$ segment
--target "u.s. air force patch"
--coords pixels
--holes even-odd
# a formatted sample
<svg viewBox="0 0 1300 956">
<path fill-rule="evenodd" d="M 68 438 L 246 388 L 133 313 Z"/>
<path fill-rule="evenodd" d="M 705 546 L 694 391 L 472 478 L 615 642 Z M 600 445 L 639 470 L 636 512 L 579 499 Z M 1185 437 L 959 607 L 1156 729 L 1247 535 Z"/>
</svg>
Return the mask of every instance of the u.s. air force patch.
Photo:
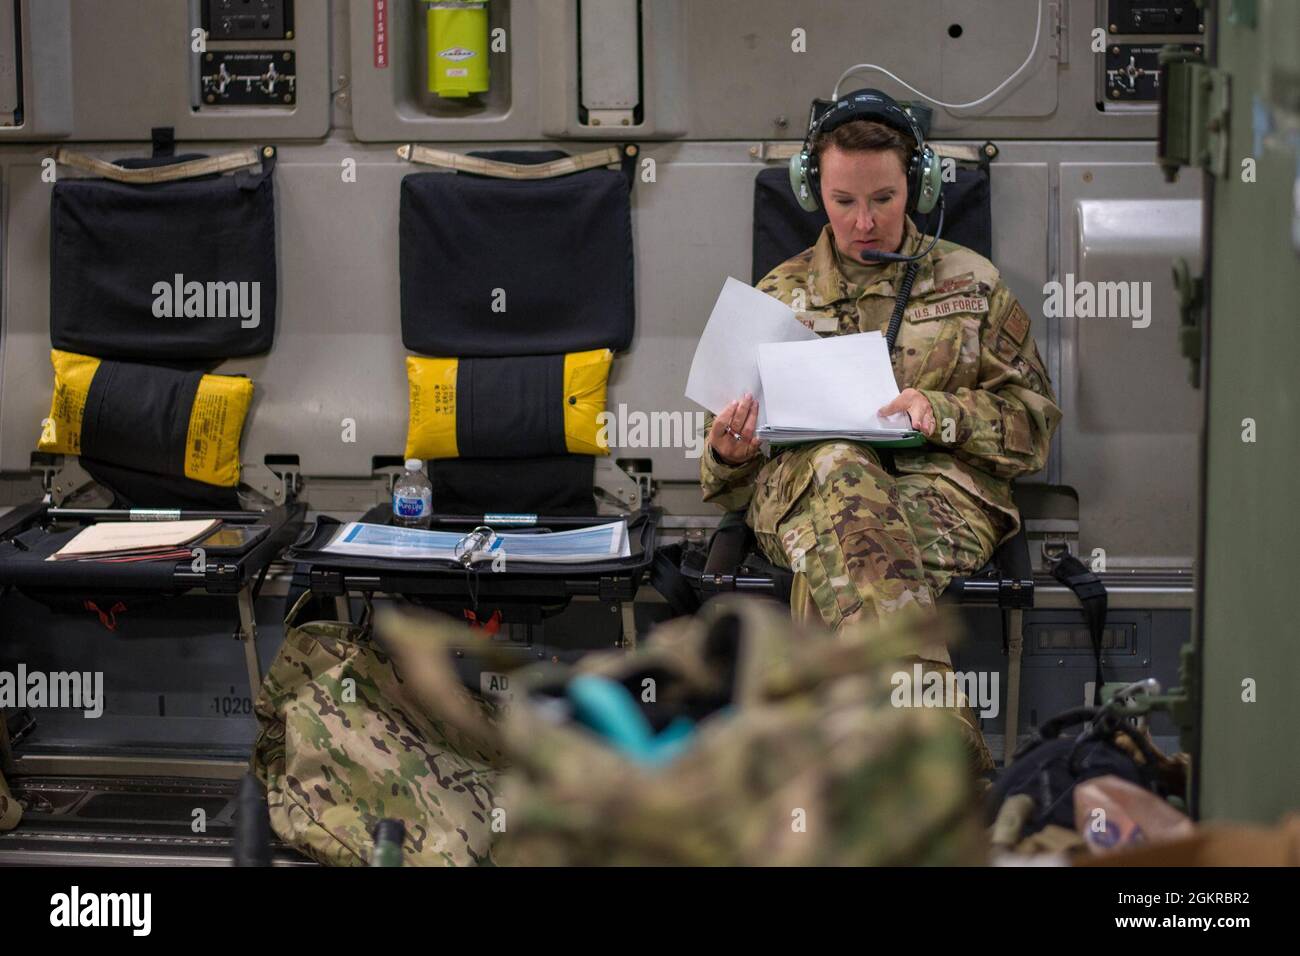
<svg viewBox="0 0 1300 956">
<path fill-rule="evenodd" d="M 982 296 L 954 296 L 954 297 L 916 307 L 907 311 L 906 315 L 909 320 L 920 321 L 957 313 L 987 313 L 989 309 L 989 303 L 987 298 Z"/>
</svg>

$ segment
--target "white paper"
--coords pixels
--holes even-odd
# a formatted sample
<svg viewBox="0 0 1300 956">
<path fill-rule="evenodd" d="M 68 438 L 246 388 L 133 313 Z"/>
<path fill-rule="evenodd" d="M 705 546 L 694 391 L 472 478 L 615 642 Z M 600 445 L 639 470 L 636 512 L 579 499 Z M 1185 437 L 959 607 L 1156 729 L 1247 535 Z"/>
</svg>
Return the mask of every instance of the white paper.
<svg viewBox="0 0 1300 956">
<path fill-rule="evenodd" d="M 763 343 L 757 350 L 766 407 L 764 417 L 773 428 L 797 428 L 824 431 L 890 432 L 910 430 L 910 421 L 905 411 L 881 419 L 876 412 L 899 395 L 884 339 L 880 331 L 836 336 L 804 342 Z"/>
<path fill-rule="evenodd" d="M 719 295 L 696 350 L 684 395 L 716 414 L 729 403 L 749 392 L 760 400 L 760 413 L 763 409 L 762 386 L 758 370 L 758 348 L 760 344 L 817 340 L 817 335 L 797 320 L 793 310 L 779 300 L 755 289 L 742 281 L 728 277 Z"/>
</svg>

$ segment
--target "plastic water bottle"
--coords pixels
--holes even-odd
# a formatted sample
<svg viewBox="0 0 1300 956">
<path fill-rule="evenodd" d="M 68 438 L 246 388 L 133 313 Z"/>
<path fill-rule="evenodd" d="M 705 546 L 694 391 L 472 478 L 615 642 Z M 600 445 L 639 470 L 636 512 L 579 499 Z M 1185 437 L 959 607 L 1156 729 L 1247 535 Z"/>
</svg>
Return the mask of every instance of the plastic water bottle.
<svg viewBox="0 0 1300 956">
<path fill-rule="evenodd" d="M 405 461 L 406 472 L 399 477 L 393 488 L 392 511 L 395 524 L 407 527 L 427 528 L 430 523 L 432 511 L 432 487 L 429 480 L 422 471 L 423 461 L 413 458 Z"/>
</svg>

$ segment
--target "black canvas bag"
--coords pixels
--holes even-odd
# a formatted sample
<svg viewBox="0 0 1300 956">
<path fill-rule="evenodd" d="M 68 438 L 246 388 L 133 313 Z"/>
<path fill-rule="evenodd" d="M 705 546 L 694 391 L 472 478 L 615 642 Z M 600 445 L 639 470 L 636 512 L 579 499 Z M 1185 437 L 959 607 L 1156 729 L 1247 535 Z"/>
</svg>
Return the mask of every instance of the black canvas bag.
<svg viewBox="0 0 1300 956">
<path fill-rule="evenodd" d="M 274 335 L 277 291 L 273 172 L 275 152 L 268 147 L 211 158 L 206 165 L 192 166 L 209 158 L 200 155 L 166 156 L 107 164 L 60 149 L 56 155 L 58 162 L 106 174 L 102 178 L 62 178 L 51 191 L 51 343 L 58 349 L 107 358 L 134 359 L 214 359 L 259 354 L 270 349 Z M 168 175 L 196 171 L 179 179 L 146 182 L 120 181 L 139 177 L 139 170 L 162 170 Z M 211 169 L 236 169 L 228 176 Z M 237 166 L 241 156 L 254 165 Z M 185 316 L 186 308 L 202 314 Z M 161 283 L 171 290 L 164 298 Z"/>
<path fill-rule="evenodd" d="M 1049 824 L 1071 829 L 1075 827 L 1073 792 L 1077 785 L 1093 778 L 1111 775 L 1160 794 L 1156 756 L 1142 734 L 1127 731 L 1121 719 L 1115 713 L 1101 708 L 1085 707 L 1067 711 L 1046 721 L 1015 753 L 1013 763 L 1003 772 L 986 799 L 986 817 L 991 824 L 1005 800 L 1014 794 L 1026 794 L 1034 798 L 1034 808 L 1023 830 L 1025 835 L 1037 832 Z M 1140 765 L 1114 742 L 1117 734 L 1126 735 L 1145 757 L 1145 763 Z M 1061 736 L 1062 729 L 1080 723 L 1085 723 L 1084 730 L 1076 737 Z"/>
</svg>

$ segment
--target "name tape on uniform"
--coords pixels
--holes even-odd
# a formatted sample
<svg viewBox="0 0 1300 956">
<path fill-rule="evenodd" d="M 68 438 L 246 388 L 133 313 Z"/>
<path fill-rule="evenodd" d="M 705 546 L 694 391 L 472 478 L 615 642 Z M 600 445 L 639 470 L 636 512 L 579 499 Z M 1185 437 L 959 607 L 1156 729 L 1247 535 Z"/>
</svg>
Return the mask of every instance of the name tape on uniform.
<svg viewBox="0 0 1300 956">
<path fill-rule="evenodd" d="M 989 309 L 988 298 L 980 296 L 959 296 L 937 302 L 927 304 L 907 311 L 906 316 L 912 320 L 923 320 L 958 313 L 987 313 Z"/>
<path fill-rule="evenodd" d="M 838 330 L 840 322 L 837 316 L 808 311 L 800 311 L 796 313 L 796 317 L 801 324 L 815 332 L 833 332 Z"/>
</svg>

